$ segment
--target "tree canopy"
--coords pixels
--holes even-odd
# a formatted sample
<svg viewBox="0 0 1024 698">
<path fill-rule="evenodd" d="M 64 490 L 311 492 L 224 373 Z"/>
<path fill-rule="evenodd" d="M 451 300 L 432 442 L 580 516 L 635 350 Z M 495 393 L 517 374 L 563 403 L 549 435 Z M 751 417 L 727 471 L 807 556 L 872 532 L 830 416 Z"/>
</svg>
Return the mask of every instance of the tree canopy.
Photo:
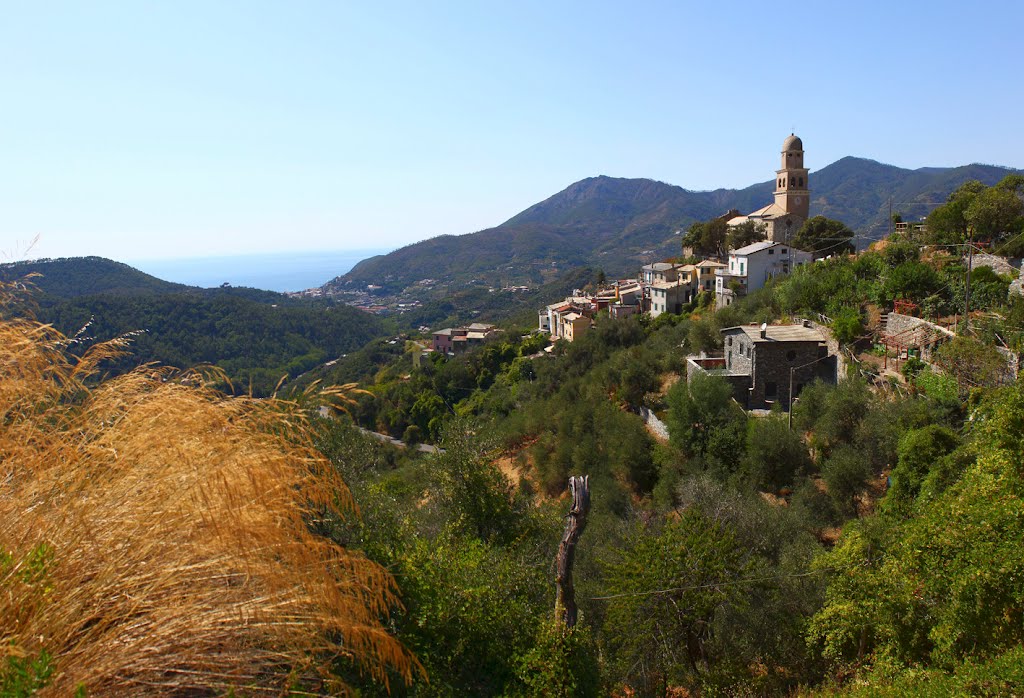
<svg viewBox="0 0 1024 698">
<path fill-rule="evenodd" d="M 855 251 L 853 241 L 854 233 L 841 221 L 830 219 L 819 215 L 806 220 L 790 242 L 795 248 L 814 253 L 818 256 L 848 253 Z"/>
</svg>

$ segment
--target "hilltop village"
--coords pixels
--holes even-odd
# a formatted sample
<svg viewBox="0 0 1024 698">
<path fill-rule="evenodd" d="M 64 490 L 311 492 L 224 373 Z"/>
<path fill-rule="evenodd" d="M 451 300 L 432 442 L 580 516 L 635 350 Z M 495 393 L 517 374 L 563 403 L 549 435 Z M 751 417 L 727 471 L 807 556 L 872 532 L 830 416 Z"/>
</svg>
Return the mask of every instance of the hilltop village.
<svg viewBox="0 0 1024 698">
<path fill-rule="evenodd" d="M 714 221 L 731 229 L 747 226 L 757 240 L 732 249 L 724 248 L 725 256 L 718 254 L 705 256 L 690 263 L 657 262 L 642 266 L 638 279 L 617 281 L 591 296 L 575 295 L 562 302 L 549 305 L 539 313 L 539 329 L 550 333 L 553 338 L 570 341 L 589 326 L 595 314 L 605 310 L 615 319 L 646 311 L 654 318 L 664 313 L 679 314 L 694 303 L 700 293 L 713 294 L 716 309 L 731 305 L 735 299 L 762 288 L 768 281 L 814 259 L 816 254 L 794 248 L 793 239 L 809 217 L 810 187 L 809 170 L 804 167 L 803 141 L 791 133 L 782 146 L 780 167 L 776 172 L 776 187 L 772 203 L 746 215 L 731 210 Z M 693 258 L 694 246 L 687 246 L 683 252 Z"/>
<path fill-rule="evenodd" d="M 512 499 L 457 496 L 476 542 L 502 535 L 487 521 L 510 500 L 533 512 L 551 503 L 559 523 L 574 520 L 565 482 L 581 473 L 589 478 L 596 523 L 580 539 L 576 589 L 595 646 L 591 668 L 610 683 L 575 695 L 697 695 L 836 695 L 929 695 L 970 694 L 977 675 L 999 696 L 1021 685 L 1024 647 L 1018 605 L 1024 568 L 1015 546 L 1022 529 L 1020 356 L 1024 343 L 1024 309 L 1020 273 L 1024 236 L 1024 177 L 1011 173 L 991 185 L 964 181 L 922 220 L 891 219 L 892 233 L 855 251 L 856 234 L 839 222 L 812 215 L 813 175 L 804 167 L 802 142 L 792 135 L 784 143 L 773 203 L 746 213 L 734 209 L 694 224 L 676 239 L 678 254 L 638 265 L 636 275 L 610 279 L 593 272 L 562 298 L 519 313 L 514 322 L 482 312 L 395 347 L 388 367 L 365 373 L 369 397 L 351 409 L 359 424 L 412 445 L 430 441 L 460 473 L 445 486 L 477 486 L 488 472 Z M 466 471 L 466 431 L 483 440 L 477 470 Z M 487 577 L 504 592 L 494 603 L 506 608 L 510 567 Z M 391 476 L 380 477 L 386 511 L 399 490 Z M 530 553 L 507 541 L 495 545 L 515 556 Z M 508 666 L 498 654 L 488 654 L 490 666 Z"/>
<path fill-rule="evenodd" d="M 744 216 L 734 209 L 708 223 L 731 231 L 746 227 L 748 235 L 741 246 L 721 249 L 722 254 L 696 255 L 693 244 L 683 247 L 688 260 L 654 262 L 642 266 L 636 278 L 607 281 L 590 293 L 579 291 L 538 311 L 538 330 L 555 342 L 573 342 L 592 328 L 598 315 L 617 320 L 644 314 L 653 319 L 665 314 L 678 315 L 703 307 L 724 308 L 806 264 L 830 258 L 838 246 L 848 252 L 848 240 L 828 238 L 822 249 L 798 250 L 792 242 L 809 219 L 810 180 L 801 139 L 792 134 L 783 142 L 773 202 Z M 746 409 L 770 409 L 776 405 L 787 412 L 804 387 L 816 380 L 833 383 L 846 377 L 846 360 L 830 326 L 832 319 L 820 314 L 817 318 L 782 324 L 722 328 L 722 353 L 687 357 L 687 377 L 699 373 L 723 376 L 732 387 L 735 400 Z M 917 304 L 904 300 L 883 311 L 874 327 L 874 344 L 894 353 L 893 377 L 901 361 L 930 362 L 938 347 L 956 337 L 952 322 L 935 323 L 919 317 Z M 432 332 L 431 351 L 455 356 L 500 334 L 495 325 L 476 323 Z M 1017 276 L 1008 292 L 1020 294 L 1020 274 L 1007 260 L 980 252 L 971 264 L 993 267 Z M 925 236 L 925 224 L 899 222 L 893 224 L 896 237 Z M 1018 353 L 1002 348 L 1008 376 L 1015 378 L 1021 364 Z M 723 240 L 736 239 L 727 232 Z M 848 359 L 858 361 L 848 349 Z"/>
</svg>

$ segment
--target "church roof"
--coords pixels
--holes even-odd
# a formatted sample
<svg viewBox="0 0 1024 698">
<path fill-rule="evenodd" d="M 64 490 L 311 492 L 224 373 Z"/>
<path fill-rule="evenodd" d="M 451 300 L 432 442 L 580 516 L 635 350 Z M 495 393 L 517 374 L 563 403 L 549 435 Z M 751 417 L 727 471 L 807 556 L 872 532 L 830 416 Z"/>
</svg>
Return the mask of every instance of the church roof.
<svg viewBox="0 0 1024 698">
<path fill-rule="evenodd" d="M 803 146 L 800 138 L 791 133 L 791 135 L 785 139 L 782 150 L 783 152 L 794 151 L 803 151 Z"/>
<path fill-rule="evenodd" d="M 780 216 L 784 216 L 788 214 L 787 210 L 774 202 L 747 215 L 747 217 L 751 219 L 766 219 Z"/>
</svg>

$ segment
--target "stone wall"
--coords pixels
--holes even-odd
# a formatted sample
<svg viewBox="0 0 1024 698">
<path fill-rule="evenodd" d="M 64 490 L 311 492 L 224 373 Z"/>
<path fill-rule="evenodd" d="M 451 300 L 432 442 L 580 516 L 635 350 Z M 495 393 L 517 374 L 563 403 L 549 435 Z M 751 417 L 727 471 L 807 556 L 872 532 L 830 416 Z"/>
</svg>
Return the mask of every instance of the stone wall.
<svg viewBox="0 0 1024 698">
<path fill-rule="evenodd" d="M 817 330 L 821 333 L 824 338 L 829 354 L 835 356 L 836 370 L 836 380 L 841 382 L 846 379 L 848 372 L 848 362 L 841 350 L 839 342 L 835 337 L 830 327 L 816 322 L 812 320 L 804 320 L 805 325 Z"/>
<path fill-rule="evenodd" d="M 753 343 L 742 330 L 736 329 L 725 333 L 723 340 L 726 360 L 726 365 L 730 372 L 734 373 L 751 375 L 753 371 L 753 352 L 752 347 Z"/>
<path fill-rule="evenodd" d="M 790 371 L 794 369 L 792 375 L 794 394 L 798 395 L 802 388 L 817 379 L 835 382 L 835 359 L 826 357 L 826 349 L 816 341 L 800 342 L 791 341 L 787 342 L 760 342 L 755 345 L 754 366 L 748 409 L 767 409 L 779 402 L 787 410 L 790 404 Z"/>
<path fill-rule="evenodd" d="M 690 356 L 687 361 L 687 382 L 690 382 L 697 373 L 707 374 L 717 376 L 726 381 L 732 389 L 733 396 L 742 407 L 747 408 L 749 389 L 751 385 L 751 378 L 749 374 L 740 374 L 728 371 L 725 367 L 725 357 L 694 357 Z"/>
</svg>

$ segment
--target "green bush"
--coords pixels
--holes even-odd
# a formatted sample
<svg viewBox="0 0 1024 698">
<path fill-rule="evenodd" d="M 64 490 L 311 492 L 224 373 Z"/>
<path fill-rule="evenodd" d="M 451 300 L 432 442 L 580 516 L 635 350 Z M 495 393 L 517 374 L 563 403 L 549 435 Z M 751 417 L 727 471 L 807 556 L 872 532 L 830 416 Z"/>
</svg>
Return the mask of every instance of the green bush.
<svg viewBox="0 0 1024 698">
<path fill-rule="evenodd" d="M 861 315 L 858 309 L 846 307 L 839 311 L 833 320 L 832 327 L 834 333 L 838 341 L 845 345 L 853 344 L 863 333 L 864 329 Z"/>
</svg>

